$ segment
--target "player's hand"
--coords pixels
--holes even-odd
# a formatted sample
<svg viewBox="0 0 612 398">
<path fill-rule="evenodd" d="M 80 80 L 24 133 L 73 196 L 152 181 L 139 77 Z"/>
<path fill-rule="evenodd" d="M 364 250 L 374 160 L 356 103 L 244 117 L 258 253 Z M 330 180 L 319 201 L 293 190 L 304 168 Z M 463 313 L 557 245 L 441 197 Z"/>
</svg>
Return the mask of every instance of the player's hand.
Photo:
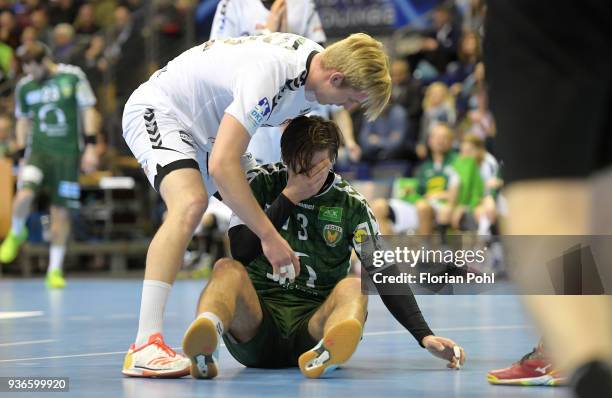
<svg viewBox="0 0 612 398">
<path fill-rule="evenodd" d="M 266 28 L 273 32 L 283 31 L 282 28 L 285 25 L 284 20 L 286 20 L 286 4 L 285 0 L 276 0 L 271 7 L 270 12 L 266 24 Z"/>
<path fill-rule="evenodd" d="M 422 343 L 429 352 L 434 356 L 448 361 L 447 366 L 449 368 L 459 370 L 461 366 L 465 363 L 465 354 L 464 349 L 450 339 L 437 336 L 431 335 L 423 338 Z"/>
<path fill-rule="evenodd" d="M 81 168 L 84 173 L 88 174 L 97 170 L 99 161 L 98 155 L 96 149 L 94 145 L 87 145 L 82 157 L 81 162 Z"/>
<path fill-rule="evenodd" d="M 350 160 L 354 162 L 358 162 L 359 161 L 361 157 L 362 151 L 359 145 L 356 142 L 346 143 L 346 148 L 348 152 L 349 158 Z"/>
<path fill-rule="evenodd" d="M 317 194 L 323 185 L 329 173 L 332 164 L 327 158 L 317 164 L 307 173 L 295 174 L 292 170 L 288 169 L 288 183 L 282 193 L 292 202 L 296 204 Z"/>
<path fill-rule="evenodd" d="M 299 260 L 288 243 L 284 240 L 278 232 L 274 231 L 276 233 L 262 239 L 261 238 L 261 243 L 264 254 L 272 266 L 273 270 L 273 280 L 277 281 L 282 284 L 288 279 L 291 283 L 300 274 L 300 265 Z"/>
</svg>

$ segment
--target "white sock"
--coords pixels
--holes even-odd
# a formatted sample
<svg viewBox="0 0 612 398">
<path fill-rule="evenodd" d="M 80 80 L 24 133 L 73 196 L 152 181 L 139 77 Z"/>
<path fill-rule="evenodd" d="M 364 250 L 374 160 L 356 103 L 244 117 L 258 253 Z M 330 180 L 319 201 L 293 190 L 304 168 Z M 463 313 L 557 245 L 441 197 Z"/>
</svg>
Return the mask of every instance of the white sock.
<svg viewBox="0 0 612 398">
<path fill-rule="evenodd" d="M 172 286 L 165 282 L 154 280 L 144 280 L 142 292 L 138 332 L 135 343 L 137 348 L 147 343 L 150 335 L 157 333 L 162 333 L 163 327 L 163 319 L 166 303 Z"/>
<path fill-rule="evenodd" d="M 62 271 L 63 261 L 65 256 L 66 246 L 64 245 L 51 245 L 50 248 L 49 261 L 49 265 L 46 273 L 50 273 L 53 271 L 58 270 Z"/>
<path fill-rule="evenodd" d="M 26 220 L 26 218 L 22 218 L 13 216 L 12 219 L 11 229 L 13 233 L 13 234 L 17 235 L 17 236 L 21 234 L 25 226 Z"/>
<path fill-rule="evenodd" d="M 482 236 L 486 236 L 490 234 L 491 221 L 490 221 L 488 217 L 484 215 L 480 217 L 478 227 L 478 235 Z"/>
<path fill-rule="evenodd" d="M 211 320 L 215 326 L 217 332 L 219 337 L 223 336 L 224 329 L 223 324 L 217 315 L 211 312 L 204 312 L 199 315 L 198 314 L 198 318 L 205 318 Z M 219 338 L 218 341 L 220 340 Z"/>
</svg>

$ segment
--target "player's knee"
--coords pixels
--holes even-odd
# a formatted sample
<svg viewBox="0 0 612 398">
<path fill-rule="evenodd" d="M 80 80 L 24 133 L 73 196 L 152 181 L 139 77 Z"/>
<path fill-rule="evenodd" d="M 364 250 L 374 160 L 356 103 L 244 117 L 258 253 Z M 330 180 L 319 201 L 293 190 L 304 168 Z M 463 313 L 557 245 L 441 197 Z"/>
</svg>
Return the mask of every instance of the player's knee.
<svg viewBox="0 0 612 398">
<path fill-rule="evenodd" d="M 228 274 L 240 279 L 249 278 L 243 265 L 237 261 L 227 257 L 219 259 L 214 265 L 212 276 L 214 277 L 223 274 L 221 275 L 227 276 Z"/>
<path fill-rule="evenodd" d="M 208 199 L 205 194 L 190 194 L 186 196 L 177 207 L 174 212 L 169 209 L 169 215 L 173 213 L 175 214 L 179 214 L 182 222 L 194 229 L 200 222 L 208 204 Z"/>
<path fill-rule="evenodd" d="M 354 277 L 346 277 L 339 282 L 336 287 L 341 294 L 354 296 L 361 295 L 361 279 Z"/>
<path fill-rule="evenodd" d="M 371 207 L 372 210 L 376 219 L 380 220 L 388 218 L 389 214 L 389 205 L 387 200 L 383 198 L 380 198 L 373 201 Z"/>
<path fill-rule="evenodd" d="M 432 210 L 431 205 L 425 200 L 418 200 L 415 205 L 417 211 L 419 215 L 423 215 L 430 214 Z"/>
</svg>

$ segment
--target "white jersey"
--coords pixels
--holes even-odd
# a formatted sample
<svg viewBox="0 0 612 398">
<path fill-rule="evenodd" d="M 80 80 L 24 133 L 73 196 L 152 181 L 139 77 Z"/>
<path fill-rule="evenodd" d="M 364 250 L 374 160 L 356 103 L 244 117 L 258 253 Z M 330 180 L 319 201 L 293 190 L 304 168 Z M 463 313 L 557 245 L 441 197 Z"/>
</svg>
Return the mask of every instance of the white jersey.
<svg viewBox="0 0 612 398">
<path fill-rule="evenodd" d="M 152 104 L 168 110 L 191 136 L 198 148 L 210 152 L 224 113 L 230 114 L 240 122 L 252 137 L 259 126 L 278 126 L 298 116 L 308 113 L 317 103 L 306 99 L 305 86 L 309 66 L 313 56 L 324 49 L 316 43 L 300 36 L 286 33 L 272 33 L 265 35 L 209 41 L 184 52 L 162 69 L 155 72 L 143 86 L 156 89 L 160 96 L 151 99 Z"/>
<path fill-rule="evenodd" d="M 213 21 L 210 35 L 211 39 L 246 36 L 255 34 L 265 25 L 270 12 L 260 0 L 220 0 Z M 319 43 L 325 43 L 326 37 L 313 0 L 286 0 L 287 32 L 297 34 Z"/>
</svg>

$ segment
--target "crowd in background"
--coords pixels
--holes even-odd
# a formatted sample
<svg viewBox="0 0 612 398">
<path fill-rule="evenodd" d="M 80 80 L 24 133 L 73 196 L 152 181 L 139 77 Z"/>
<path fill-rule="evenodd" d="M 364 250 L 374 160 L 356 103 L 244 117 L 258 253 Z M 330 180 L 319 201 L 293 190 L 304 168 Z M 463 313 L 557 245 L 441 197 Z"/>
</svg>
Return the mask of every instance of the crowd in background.
<svg viewBox="0 0 612 398">
<path fill-rule="evenodd" d="M 433 233 L 437 224 L 445 228 L 468 229 L 490 232 L 485 226 L 495 225 L 497 192 L 501 182 L 498 169 L 488 174 L 483 170 L 491 165 L 483 160 L 494 155 L 495 124 L 488 105 L 481 47 L 485 4 L 483 0 L 444 1 L 426 15 L 428 28 L 408 30 L 409 35 L 382 38 L 389 49 L 393 87 L 392 98 L 384 112 L 376 121 L 366 122 L 359 109 L 350 109 L 355 137 L 362 151 L 358 162 L 346 159 L 339 165 L 342 172 L 365 166 L 367 172 L 361 174 L 361 178 L 371 178 L 375 169 L 390 163 L 400 165 L 393 181 L 393 187 L 403 186 L 388 195 L 412 205 L 415 221 L 407 228 L 387 228 L 386 232 L 408 232 Z M 17 58 L 21 46 L 36 39 L 48 45 L 55 62 L 78 65 L 85 72 L 98 98 L 97 107 L 103 121 L 100 140 L 104 151 L 120 155 L 130 155 L 121 138 L 121 115 L 123 106 L 134 89 L 148 77 L 150 73 L 196 43 L 193 24 L 194 0 L 157 0 L 153 1 L 137 0 L 0 0 L 0 158 L 13 152 L 13 95 L 15 83 L 22 75 Z M 400 217 L 389 203 L 376 202 L 374 207 L 383 227 Z M 443 163 L 445 183 L 435 186 L 423 170 L 424 166 L 436 170 L 436 156 L 443 152 Z M 480 189 L 466 187 L 472 169 L 480 171 Z M 471 168 L 455 161 L 466 157 L 475 159 Z M 457 181 L 447 167 L 458 167 Z M 449 193 L 456 184 L 463 184 L 455 194 Z M 406 51 L 400 51 L 402 41 L 409 44 Z M 483 224 L 481 214 L 487 215 Z"/>
</svg>

